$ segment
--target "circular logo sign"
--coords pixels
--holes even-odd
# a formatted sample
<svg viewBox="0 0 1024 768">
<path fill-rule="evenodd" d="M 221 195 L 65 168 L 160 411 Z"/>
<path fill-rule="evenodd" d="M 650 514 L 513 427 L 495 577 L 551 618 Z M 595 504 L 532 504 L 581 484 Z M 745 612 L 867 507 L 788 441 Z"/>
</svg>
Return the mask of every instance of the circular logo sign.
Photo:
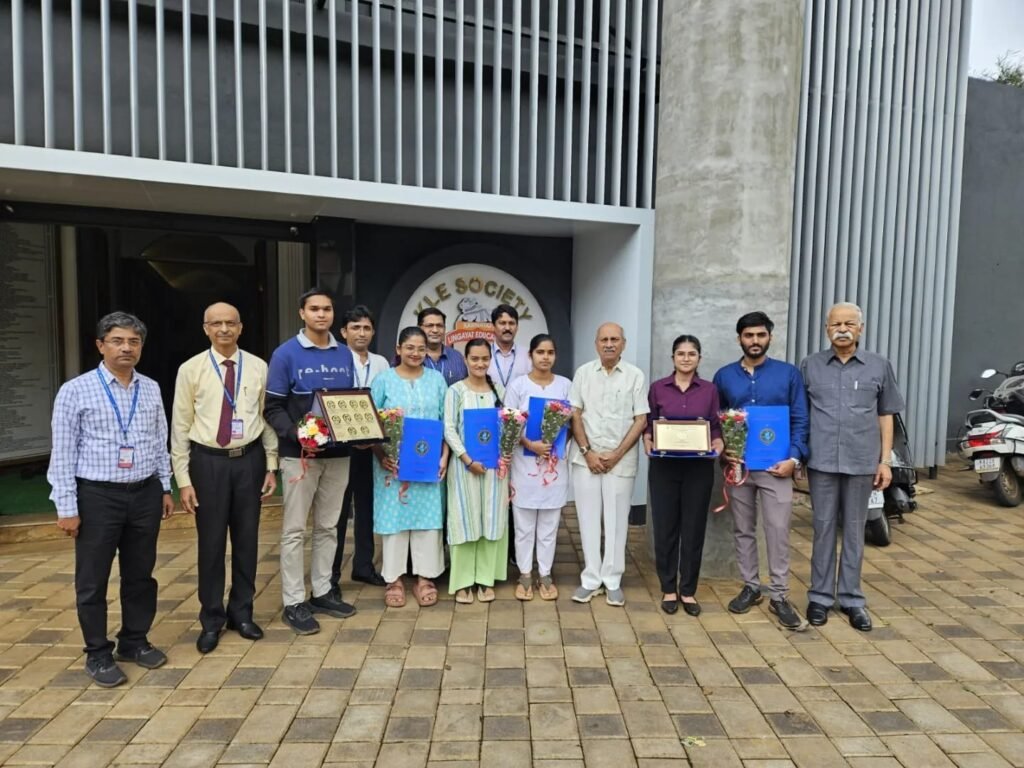
<svg viewBox="0 0 1024 768">
<path fill-rule="evenodd" d="M 536 299 L 526 286 L 513 276 L 495 267 L 471 263 L 446 267 L 425 280 L 407 301 L 400 317 L 399 326 L 415 325 L 417 314 L 427 307 L 437 307 L 447 316 L 447 331 L 445 343 L 463 351 L 466 342 L 474 338 L 484 338 L 493 342 L 494 330 L 491 321 L 491 311 L 500 304 L 507 304 L 515 308 L 520 316 L 516 344 L 525 349 L 534 335 L 548 331 L 546 319 Z"/>
<path fill-rule="evenodd" d="M 477 435 L 478 442 L 482 445 L 485 445 L 491 442 L 493 436 L 490 430 L 485 428 L 480 430 Z"/>
<path fill-rule="evenodd" d="M 759 434 L 760 441 L 765 445 L 769 445 L 773 444 L 776 438 L 776 433 L 771 427 L 763 428 Z"/>
<path fill-rule="evenodd" d="M 425 440 L 419 440 L 414 447 L 415 451 L 419 456 L 423 456 L 427 454 L 429 450 L 429 443 Z"/>
</svg>

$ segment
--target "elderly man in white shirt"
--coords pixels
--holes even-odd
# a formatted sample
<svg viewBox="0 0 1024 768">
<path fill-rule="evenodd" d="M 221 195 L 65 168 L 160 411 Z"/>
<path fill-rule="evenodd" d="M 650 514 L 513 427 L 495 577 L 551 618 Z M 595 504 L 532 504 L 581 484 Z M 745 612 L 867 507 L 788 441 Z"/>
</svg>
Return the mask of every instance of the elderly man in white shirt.
<svg viewBox="0 0 1024 768">
<path fill-rule="evenodd" d="M 649 406 L 644 375 L 641 370 L 621 359 L 626 341 L 622 327 L 613 322 L 599 326 L 595 343 L 599 358 L 583 365 L 575 373 L 569 399 L 573 408 L 573 433 L 576 445 L 572 453 L 574 492 L 584 558 L 581 584 L 572 597 L 575 602 L 585 603 L 605 591 L 607 604 L 618 607 L 626 603 L 620 580 L 625 569 L 625 550 L 632 493 L 639 460 L 637 444 L 645 426 Z M 601 536 L 602 522 L 604 529 L 604 549 L 602 557 Z"/>
</svg>

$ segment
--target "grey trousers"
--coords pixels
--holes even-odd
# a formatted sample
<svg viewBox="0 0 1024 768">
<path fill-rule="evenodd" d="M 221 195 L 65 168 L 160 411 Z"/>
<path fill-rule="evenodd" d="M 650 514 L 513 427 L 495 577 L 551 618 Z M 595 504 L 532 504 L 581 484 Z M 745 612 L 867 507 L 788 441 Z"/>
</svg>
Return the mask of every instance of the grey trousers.
<svg viewBox="0 0 1024 768">
<path fill-rule="evenodd" d="M 776 477 L 765 471 L 752 471 L 743 485 L 730 489 L 730 506 L 732 510 L 737 561 L 741 577 L 746 585 L 760 591 L 760 580 L 757 539 L 757 501 L 760 501 L 761 518 L 764 529 L 770 581 L 769 591 L 770 599 L 779 600 L 787 597 L 790 566 L 790 523 L 792 511 L 793 487 L 791 478 Z"/>
<path fill-rule="evenodd" d="M 808 475 L 813 512 L 813 542 L 811 572 L 811 587 L 808 593 L 809 601 L 830 607 L 838 600 L 840 607 L 865 607 L 865 598 L 861 588 L 861 573 L 864 549 L 864 536 L 869 499 L 873 484 L 873 475 L 850 475 L 809 470 Z M 837 531 L 840 526 L 843 532 L 837 582 Z"/>
</svg>

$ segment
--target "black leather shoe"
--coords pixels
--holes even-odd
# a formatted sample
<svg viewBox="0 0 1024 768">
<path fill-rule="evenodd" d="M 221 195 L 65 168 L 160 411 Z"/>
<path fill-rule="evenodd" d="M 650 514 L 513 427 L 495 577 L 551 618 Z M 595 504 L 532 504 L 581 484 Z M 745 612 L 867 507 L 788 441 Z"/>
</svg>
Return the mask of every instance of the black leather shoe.
<svg viewBox="0 0 1024 768">
<path fill-rule="evenodd" d="M 870 616 L 864 607 L 842 607 L 841 611 L 848 616 L 850 625 L 858 631 L 867 632 L 871 631 L 872 627 L 872 622 Z"/>
<path fill-rule="evenodd" d="M 381 574 L 375 570 L 369 573 L 352 573 L 352 580 L 374 586 L 381 587 L 386 586 L 386 582 Z"/>
<path fill-rule="evenodd" d="M 255 641 L 263 638 L 264 634 L 262 629 L 256 623 L 249 621 L 234 622 L 229 620 L 227 623 L 227 629 L 237 631 L 242 638 Z"/>
<path fill-rule="evenodd" d="M 696 617 L 701 614 L 701 607 L 698 602 L 692 602 L 680 601 L 684 612 L 691 616 Z"/>
<path fill-rule="evenodd" d="M 661 603 L 661 609 L 667 614 L 672 615 L 676 613 L 678 609 L 679 601 L 675 599 L 670 600 L 663 600 Z"/>
<path fill-rule="evenodd" d="M 220 630 L 208 631 L 203 630 L 200 634 L 196 642 L 196 646 L 198 651 L 203 654 L 208 654 L 217 648 L 219 642 Z"/>
<path fill-rule="evenodd" d="M 806 617 L 809 623 L 814 626 L 821 626 L 827 623 L 828 617 L 829 607 L 816 602 L 809 602 L 807 608 Z"/>
</svg>

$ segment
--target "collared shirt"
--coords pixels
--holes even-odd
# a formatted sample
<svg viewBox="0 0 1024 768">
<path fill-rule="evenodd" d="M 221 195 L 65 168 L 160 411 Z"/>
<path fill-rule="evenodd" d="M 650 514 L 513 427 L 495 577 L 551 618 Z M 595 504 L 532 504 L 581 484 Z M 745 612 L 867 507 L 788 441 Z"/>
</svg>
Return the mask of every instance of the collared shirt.
<svg viewBox="0 0 1024 768">
<path fill-rule="evenodd" d="M 89 480 L 122 483 L 140 482 L 154 476 L 158 477 L 165 493 L 169 493 L 171 473 L 167 444 L 168 427 L 159 387 L 156 381 L 135 371 L 127 388 L 102 363 L 98 367 L 65 383 L 59 390 L 54 403 L 51 428 L 52 449 L 47 479 L 52 489 L 50 496 L 61 518 L 78 516 L 76 477 Z M 133 447 L 131 468 L 118 468 L 120 448 Z M 99 376 L 106 382 L 121 415 L 120 423 Z M 129 420 L 136 390 L 139 398 L 134 416 Z M 122 432 L 121 423 L 127 428 L 127 439 Z"/>
<path fill-rule="evenodd" d="M 584 427 L 591 449 L 600 453 L 615 450 L 628 433 L 636 416 L 646 415 L 649 411 L 644 373 L 634 365 L 620 360 L 609 373 L 599 359 L 583 364 L 576 372 L 570 391 L 570 404 L 581 410 Z M 609 473 L 622 477 L 635 477 L 638 468 L 639 450 L 635 444 Z M 586 466 L 586 460 L 573 443 L 572 454 L 574 464 Z"/>
<path fill-rule="evenodd" d="M 362 361 L 357 353 L 352 352 L 353 358 L 354 370 L 353 374 L 354 384 L 355 388 L 369 388 L 376 376 L 388 369 L 389 364 L 386 358 L 380 355 L 368 351 L 366 363 Z"/>
<path fill-rule="evenodd" d="M 444 345 L 440 355 L 436 362 L 428 353 L 424 360 L 424 367 L 437 371 L 443 375 L 447 386 L 468 377 L 468 370 L 463 355 L 452 347 Z"/>
<path fill-rule="evenodd" d="M 816 471 L 854 475 L 874 475 L 881 458 L 881 436 L 879 416 L 898 413 L 906 406 L 898 389 L 891 364 L 882 356 L 859 349 L 845 364 L 829 349 L 809 356 L 801 364 L 800 369 L 808 392 L 810 419 L 808 466 Z"/>
<path fill-rule="evenodd" d="M 650 411 L 648 415 L 647 434 L 651 434 L 653 421 L 659 419 L 681 420 L 690 419 L 704 419 L 709 422 L 711 439 L 721 438 L 722 434 L 719 416 L 719 392 L 712 383 L 695 375 L 686 391 L 681 390 L 675 381 L 675 373 L 652 383 L 648 395 Z"/>
<path fill-rule="evenodd" d="M 268 470 L 276 470 L 278 466 L 278 438 L 263 416 L 268 366 L 263 360 L 239 349 L 228 359 L 212 348 L 193 356 L 180 366 L 177 375 L 171 421 L 171 458 L 174 475 L 179 488 L 192 485 L 189 473 L 190 441 L 213 448 L 237 448 L 261 438 L 266 453 Z M 225 446 L 218 445 L 217 438 L 223 404 L 226 399 L 225 380 L 228 371 L 223 362 L 229 359 L 234 363 L 233 374 L 236 378 L 234 418 L 243 420 L 242 438 L 232 440 Z M 241 368 L 241 381 L 237 380 Z"/>
<path fill-rule="evenodd" d="M 739 361 L 724 366 L 716 372 L 713 381 L 719 392 L 721 403 L 724 409 L 741 409 L 751 405 L 784 405 L 789 407 L 790 425 L 790 457 L 804 462 L 807 458 L 808 410 L 806 392 L 800 372 L 796 367 L 786 362 L 770 358 L 766 358 L 749 373 Z"/>
<path fill-rule="evenodd" d="M 503 352 L 495 342 L 492 346 L 492 357 L 488 372 L 493 382 L 501 384 L 502 388 L 507 389 L 509 384 L 517 378 L 527 374 L 532 370 L 532 362 L 527 349 L 514 345 L 508 354 Z"/>
</svg>

